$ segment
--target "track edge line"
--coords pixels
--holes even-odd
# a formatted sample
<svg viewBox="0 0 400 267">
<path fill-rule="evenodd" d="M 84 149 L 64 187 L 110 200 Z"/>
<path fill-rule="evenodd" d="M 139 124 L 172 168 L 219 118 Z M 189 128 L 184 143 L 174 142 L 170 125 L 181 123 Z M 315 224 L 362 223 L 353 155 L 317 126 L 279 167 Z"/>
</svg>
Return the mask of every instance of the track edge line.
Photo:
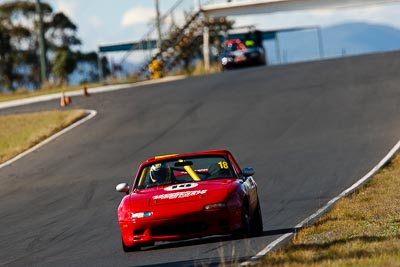
<svg viewBox="0 0 400 267">
<path fill-rule="evenodd" d="M 346 189 L 337 196 L 331 199 L 327 204 L 305 219 L 296 225 L 294 228 L 300 229 L 314 222 L 323 215 L 327 213 L 333 206 L 339 200 L 351 194 L 362 186 L 368 181 L 372 178 L 372 176 L 378 172 L 396 153 L 400 147 L 400 139 L 382 160 L 366 174 L 360 179 L 350 187 Z M 293 235 L 293 233 L 286 233 L 276 239 L 270 243 L 268 245 L 249 260 L 240 264 L 242 266 L 248 266 L 259 260 L 262 257 L 273 250 L 278 245 Z"/>
</svg>

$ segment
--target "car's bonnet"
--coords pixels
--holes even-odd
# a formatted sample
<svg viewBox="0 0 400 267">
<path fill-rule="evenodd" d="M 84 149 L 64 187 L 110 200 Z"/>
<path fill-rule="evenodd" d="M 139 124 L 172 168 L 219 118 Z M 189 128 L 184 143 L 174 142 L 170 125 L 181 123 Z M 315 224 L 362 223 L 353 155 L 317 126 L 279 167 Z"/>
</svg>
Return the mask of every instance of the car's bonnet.
<svg viewBox="0 0 400 267">
<path fill-rule="evenodd" d="M 144 205 L 152 206 L 174 204 L 185 202 L 191 202 L 200 201 L 204 202 L 211 201 L 219 201 L 219 199 L 223 199 L 235 184 L 235 180 L 231 179 L 220 179 L 216 180 L 204 181 L 199 183 L 195 182 L 185 183 L 139 190 L 132 194 L 131 195 L 131 205 L 136 207 Z"/>
</svg>

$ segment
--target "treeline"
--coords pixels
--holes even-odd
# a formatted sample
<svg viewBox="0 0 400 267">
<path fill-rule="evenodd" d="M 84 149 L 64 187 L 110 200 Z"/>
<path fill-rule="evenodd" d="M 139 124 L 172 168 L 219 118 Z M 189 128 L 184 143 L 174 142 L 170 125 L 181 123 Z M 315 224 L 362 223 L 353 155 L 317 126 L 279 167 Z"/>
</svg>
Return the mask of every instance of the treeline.
<svg viewBox="0 0 400 267">
<path fill-rule="evenodd" d="M 44 36 L 46 51 L 47 79 L 51 85 L 59 85 L 68 84 L 68 76 L 76 69 L 78 65 L 85 65 L 91 70 L 87 74 L 84 82 L 90 82 L 97 81 L 99 77 L 97 65 L 98 63 L 98 56 L 96 52 L 84 53 L 79 51 L 79 46 L 82 42 L 77 36 L 77 26 L 66 15 L 61 12 L 55 13 L 50 5 L 42 0 L 39 4 L 42 11 L 43 23 L 40 23 L 39 15 L 37 12 L 39 1 L 10 1 L 0 5 L 0 90 L 14 91 L 18 88 L 31 88 L 35 89 L 40 87 L 41 83 L 40 69 L 39 30 L 42 29 Z M 103 73 L 107 74 L 110 71 L 104 68 Z M 107 66 L 105 61 L 102 66 Z M 103 61 L 107 59 L 102 58 Z"/>
</svg>

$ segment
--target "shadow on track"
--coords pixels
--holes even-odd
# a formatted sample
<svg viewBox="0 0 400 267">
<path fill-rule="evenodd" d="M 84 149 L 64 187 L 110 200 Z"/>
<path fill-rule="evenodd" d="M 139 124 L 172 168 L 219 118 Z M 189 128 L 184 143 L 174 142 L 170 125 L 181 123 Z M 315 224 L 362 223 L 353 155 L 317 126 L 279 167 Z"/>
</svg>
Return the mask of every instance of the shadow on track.
<svg viewBox="0 0 400 267">
<path fill-rule="evenodd" d="M 143 265 L 138 267 L 146 267 L 150 266 L 155 267 L 178 267 L 176 266 L 183 267 L 201 266 L 214 267 L 220 266 L 223 264 L 230 265 L 234 266 L 234 264 L 238 265 L 238 263 L 243 262 L 247 259 L 243 257 L 241 258 L 236 259 L 233 261 L 227 258 L 222 260 L 220 259 L 222 258 L 213 258 L 198 260 L 183 261 L 177 262 L 172 262 L 163 264 L 147 265 Z"/>
<path fill-rule="evenodd" d="M 228 235 L 226 236 L 215 236 L 203 238 L 180 241 L 169 242 L 158 244 L 154 246 L 146 248 L 142 248 L 142 252 L 149 251 L 158 251 L 156 250 L 175 248 L 193 246 L 205 244 L 218 243 L 229 241 L 239 240 L 243 240 L 246 238 L 240 238 Z M 201 259 L 193 260 L 176 262 L 172 262 L 159 264 L 145 265 L 141 265 L 141 267 L 154 266 L 158 267 L 181 266 L 185 267 L 188 266 L 207 266 L 211 267 L 216 266 L 221 266 L 221 264 L 236 265 L 249 259 L 249 257 L 242 257 L 238 258 L 224 257 L 225 258 L 218 257 L 213 258 Z M 301 228 L 283 228 L 281 229 L 276 229 L 264 231 L 262 235 L 257 237 L 266 236 L 282 235 L 288 233 L 294 233 L 298 232 Z M 139 251 L 134 253 L 140 253 Z"/>
<path fill-rule="evenodd" d="M 296 233 L 302 228 L 298 227 L 295 227 L 297 228 L 288 228 L 272 230 L 264 231 L 262 236 L 282 235 L 284 234 L 291 233 Z"/>
</svg>

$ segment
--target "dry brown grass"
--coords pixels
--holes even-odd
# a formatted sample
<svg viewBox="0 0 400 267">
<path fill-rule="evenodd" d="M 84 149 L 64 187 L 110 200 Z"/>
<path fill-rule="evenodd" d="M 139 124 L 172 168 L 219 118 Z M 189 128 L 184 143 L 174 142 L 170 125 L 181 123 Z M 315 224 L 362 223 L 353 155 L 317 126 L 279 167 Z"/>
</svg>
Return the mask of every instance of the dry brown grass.
<svg viewBox="0 0 400 267">
<path fill-rule="evenodd" d="M 7 115 L 0 116 L 0 163 L 4 162 L 35 145 L 41 141 L 71 124 L 86 115 L 82 110 L 76 110 L 74 111 L 51 111 L 25 114 Z"/>
<path fill-rule="evenodd" d="M 15 91 L 11 93 L 0 93 L 0 102 L 9 101 L 26 98 L 50 94 L 65 92 L 82 90 L 85 87 L 94 89 L 101 86 L 113 84 L 121 84 L 132 83 L 138 81 L 133 77 L 126 80 L 128 81 L 123 81 L 112 79 L 107 83 L 92 83 L 84 85 L 68 86 L 55 86 L 48 83 L 44 84 L 42 88 L 38 90 L 32 91 L 28 91 L 21 89 Z"/>
<path fill-rule="evenodd" d="M 400 266 L 400 158 L 398 154 L 390 163 L 371 179 L 366 186 L 350 196 L 339 201 L 335 207 L 326 215 L 320 219 L 316 225 L 301 230 L 287 247 L 278 251 L 270 253 L 261 261 L 261 266 Z"/>
<path fill-rule="evenodd" d="M 190 68 L 188 71 L 183 69 L 180 70 L 175 73 L 175 75 L 181 75 L 198 76 L 210 74 L 218 73 L 222 71 L 222 70 L 221 66 L 217 63 L 211 64 L 210 69 L 211 70 L 207 70 L 204 68 L 204 64 L 201 62 L 200 62 L 194 66 L 190 67 Z"/>
<path fill-rule="evenodd" d="M 9 101 L 26 98 L 56 93 L 79 90 L 82 90 L 83 86 L 61 87 L 53 87 L 48 85 L 44 85 L 42 89 L 34 91 L 28 91 L 21 89 L 16 91 L 12 93 L 0 93 L 0 102 Z M 89 85 L 88 88 L 93 86 L 95 85 Z"/>
</svg>

